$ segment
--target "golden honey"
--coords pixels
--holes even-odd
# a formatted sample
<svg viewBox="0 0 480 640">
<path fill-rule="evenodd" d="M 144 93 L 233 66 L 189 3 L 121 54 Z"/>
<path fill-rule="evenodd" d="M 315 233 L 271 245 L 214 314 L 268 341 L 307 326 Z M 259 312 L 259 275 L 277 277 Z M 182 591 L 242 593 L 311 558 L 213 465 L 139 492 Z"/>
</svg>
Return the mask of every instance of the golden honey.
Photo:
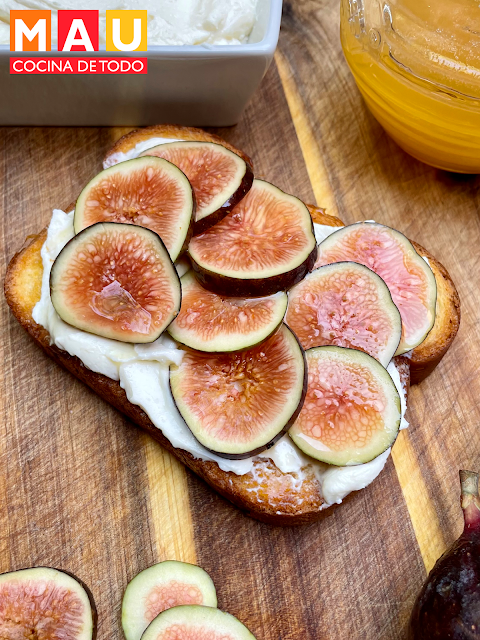
<svg viewBox="0 0 480 640">
<path fill-rule="evenodd" d="M 341 37 L 344 54 L 368 108 L 391 137 L 406 151 L 419 160 L 445 170 L 464 173 L 480 173 L 480 2 L 471 0 L 392 0 L 382 2 L 376 0 L 341 0 Z"/>
</svg>

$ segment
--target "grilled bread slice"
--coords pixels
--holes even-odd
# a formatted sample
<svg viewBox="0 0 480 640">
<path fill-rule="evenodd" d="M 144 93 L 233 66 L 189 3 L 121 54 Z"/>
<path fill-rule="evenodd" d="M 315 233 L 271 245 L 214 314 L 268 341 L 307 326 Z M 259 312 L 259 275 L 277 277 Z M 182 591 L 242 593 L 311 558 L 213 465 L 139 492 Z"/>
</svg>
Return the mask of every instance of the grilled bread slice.
<svg viewBox="0 0 480 640">
<path fill-rule="evenodd" d="M 319 482 L 310 466 L 305 466 L 300 473 L 283 473 L 269 459 L 257 458 L 253 471 L 241 476 L 222 471 L 215 462 L 199 460 L 184 450 L 174 448 L 141 408 L 129 402 L 124 391 L 117 382 L 85 367 L 79 358 L 74 357 L 52 345 L 48 331 L 34 321 L 32 315 L 33 308 L 40 298 L 43 269 L 41 251 L 48 232 L 44 230 L 36 236 L 29 239 L 23 249 L 13 257 L 8 268 L 5 281 L 5 293 L 7 301 L 16 319 L 47 354 L 162 444 L 169 451 L 223 496 L 258 520 L 278 525 L 290 525 L 305 524 L 318 519 L 327 512 Z M 408 390 L 410 380 L 417 382 L 430 373 L 440 361 L 452 342 L 458 329 L 460 318 L 459 298 L 454 285 L 445 268 L 426 250 L 415 243 L 416 250 L 428 259 L 436 278 L 438 290 L 436 319 L 434 327 L 423 343 L 414 350 L 410 359 L 403 357 L 395 359 L 403 387 Z M 236 152 L 240 152 L 220 139 L 199 130 L 166 126 L 148 128 L 125 135 L 107 155 L 107 159 L 114 153 L 134 148 L 137 143 L 150 137 L 193 139 L 219 142 Z M 343 221 L 314 206 L 309 207 L 313 221 L 323 225 L 341 228 Z"/>
</svg>

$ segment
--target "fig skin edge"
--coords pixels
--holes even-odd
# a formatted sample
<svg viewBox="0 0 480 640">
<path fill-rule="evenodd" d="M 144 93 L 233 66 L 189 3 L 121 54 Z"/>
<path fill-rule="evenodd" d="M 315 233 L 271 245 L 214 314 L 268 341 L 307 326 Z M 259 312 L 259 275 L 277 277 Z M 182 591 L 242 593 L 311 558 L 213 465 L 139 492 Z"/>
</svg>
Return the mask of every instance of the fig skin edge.
<svg viewBox="0 0 480 640">
<path fill-rule="evenodd" d="M 254 178 L 253 168 L 250 164 L 246 162 L 246 171 L 238 188 L 224 204 L 215 211 L 199 220 L 195 220 L 195 214 L 193 217 L 193 236 L 201 234 L 219 222 L 229 214 L 234 208 L 247 194 L 252 186 Z M 188 243 L 186 248 L 188 248 Z"/>
<path fill-rule="evenodd" d="M 199 283 L 208 290 L 219 295 L 229 297 L 259 297 L 268 296 L 281 291 L 286 291 L 299 282 L 313 269 L 317 256 L 317 246 L 316 244 L 311 252 L 301 264 L 289 271 L 265 278 L 251 279 L 247 279 L 235 278 L 215 273 L 204 268 L 198 265 L 193 258 L 189 255 L 195 275 Z"/>
<path fill-rule="evenodd" d="M 452 547 L 441 556 L 430 573 L 414 605 L 408 631 L 408 640 L 480 640 L 480 498 L 478 490 L 479 474 L 472 471 L 460 470 L 461 504 L 464 515 L 464 531 Z"/>
</svg>

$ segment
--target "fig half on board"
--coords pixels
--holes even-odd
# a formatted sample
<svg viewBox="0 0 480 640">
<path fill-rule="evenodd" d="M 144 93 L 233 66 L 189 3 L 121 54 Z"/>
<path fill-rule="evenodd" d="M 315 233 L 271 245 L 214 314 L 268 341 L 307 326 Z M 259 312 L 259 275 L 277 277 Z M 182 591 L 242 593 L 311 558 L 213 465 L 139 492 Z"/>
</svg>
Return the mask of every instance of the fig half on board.
<svg viewBox="0 0 480 640">
<path fill-rule="evenodd" d="M 243 459 L 259 453 L 272 446 L 292 424 L 301 409 L 306 389 L 306 371 L 304 353 L 296 337 L 284 323 L 277 332 L 263 343 L 251 349 L 238 353 L 212 354 L 188 350 L 179 366 L 172 365 L 170 369 L 170 384 L 173 397 L 179 411 L 193 434 L 203 446 L 222 457 L 233 459 Z"/>
<path fill-rule="evenodd" d="M 305 350 L 317 346 L 332 345 L 353 348 L 366 352 L 386 367 L 395 353 L 400 341 L 402 330 L 401 316 L 384 281 L 376 274 L 365 266 L 352 262 L 339 262 L 319 268 L 307 275 L 305 279 L 293 287 L 288 294 L 288 308 L 285 321 L 296 334 Z"/>
<path fill-rule="evenodd" d="M 246 349 L 262 342 L 270 336 L 281 325 L 287 306 L 287 295 L 282 291 L 267 297 L 255 298 L 239 298 L 220 296 L 203 288 L 190 271 L 181 278 L 182 298 L 180 313 L 168 328 L 168 332 L 178 342 L 196 350 L 208 352 L 232 352 Z"/>
<path fill-rule="evenodd" d="M 215 608 L 193 605 L 173 607 L 165 611 L 154 619 L 142 636 L 142 640 L 255 640 L 255 638 L 247 628 L 238 620 L 234 616 Z"/>
<path fill-rule="evenodd" d="M 164 159 L 152 157 L 144 157 L 125 161 L 102 171 L 86 185 L 76 202 L 74 218 L 75 234 L 97 222 L 115 222 L 136 225 L 150 229 L 161 237 L 173 262 L 186 248 L 191 235 L 195 209 L 195 200 L 191 185 L 185 175 L 176 166 Z"/>
<path fill-rule="evenodd" d="M 245 160 L 222 145 L 210 142 L 190 141 L 179 141 L 170 143 L 165 143 L 147 150 L 140 156 L 154 156 L 164 158 L 179 168 L 188 178 L 194 191 L 196 200 L 196 209 L 194 225 L 194 235 L 202 233 L 225 217 L 246 194 L 251 188 L 253 181 L 253 172 L 251 167 Z"/>
<path fill-rule="evenodd" d="M 308 373 L 308 386 L 305 401 L 298 417 L 289 432 L 290 437 L 303 452 L 318 460 L 332 465 L 343 466 L 366 463 L 378 456 L 393 445 L 399 431 L 401 416 L 400 396 L 387 370 L 376 360 L 364 352 L 342 347 L 322 346 L 306 350 Z"/>
<path fill-rule="evenodd" d="M 122 625 L 126 640 L 140 640 L 143 633 L 150 623 L 162 612 L 173 607 L 183 605 L 199 605 L 211 607 L 217 607 L 217 600 L 216 591 L 212 580 L 208 574 L 198 566 L 178 561 L 164 561 L 146 569 L 133 578 L 126 588 L 122 604 Z"/>
<path fill-rule="evenodd" d="M 181 301 L 181 291 L 179 278 L 163 242 L 157 234 L 147 229 L 126 224 L 107 222 L 89 226 L 67 243 L 55 260 L 50 275 L 50 286 L 52 303 L 59 316 L 70 325 L 87 332 L 123 342 L 144 343 L 152 342 L 157 339 L 179 312 Z"/>
<path fill-rule="evenodd" d="M 96 633 L 96 610 L 92 595 L 85 585 L 71 575 L 56 569 L 45 567 L 36 567 L 7 573 L 0 575 L 0 638 L 10 640 L 32 639 L 37 640 L 94 640 Z"/>
<path fill-rule="evenodd" d="M 439 559 L 430 573 L 415 603 L 411 616 L 408 636 L 409 640 L 480 640 L 480 516 L 479 473 L 462 469 L 460 473 L 461 491 L 461 501 L 464 517 L 464 530 L 459 539 Z"/>
<path fill-rule="evenodd" d="M 360 263 L 371 269 L 383 279 L 389 288 L 393 301 L 401 314 L 402 322 L 402 337 L 395 355 L 402 354 L 416 347 L 423 341 L 434 325 L 437 290 L 435 277 L 429 265 L 416 251 L 412 244 L 402 233 L 378 223 L 364 222 L 350 225 L 336 231 L 320 243 L 315 267 L 342 261 L 351 261 Z"/>
<path fill-rule="evenodd" d="M 252 187 L 243 200 L 222 220 L 205 232 L 191 239 L 188 250 L 197 279 L 208 289 L 220 295 L 243 297 L 266 296 L 279 291 L 285 291 L 304 278 L 315 262 L 317 249 L 312 220 L 306 205 L 297 198 L 287 194 L 268 182 L 254 179 Z"/>
</svg>

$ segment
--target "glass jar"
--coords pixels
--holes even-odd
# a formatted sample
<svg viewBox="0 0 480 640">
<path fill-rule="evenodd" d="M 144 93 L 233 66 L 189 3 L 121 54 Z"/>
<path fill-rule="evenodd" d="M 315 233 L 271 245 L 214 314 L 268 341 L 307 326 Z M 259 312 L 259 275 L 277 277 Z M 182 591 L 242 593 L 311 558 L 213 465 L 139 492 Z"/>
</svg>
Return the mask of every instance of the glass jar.
<svg viewBox="0 0 480 640">
<path fill-rule="evenodd" d="M 450 171 L 465 173 L 480 173 L 480 4 L 478 0 L 341 0 L 341 39 L 345 56 L 359 88 L 369 109 L 391 137 L 406 151 L 416 158 L 436 167 Z"/>
</svg>

